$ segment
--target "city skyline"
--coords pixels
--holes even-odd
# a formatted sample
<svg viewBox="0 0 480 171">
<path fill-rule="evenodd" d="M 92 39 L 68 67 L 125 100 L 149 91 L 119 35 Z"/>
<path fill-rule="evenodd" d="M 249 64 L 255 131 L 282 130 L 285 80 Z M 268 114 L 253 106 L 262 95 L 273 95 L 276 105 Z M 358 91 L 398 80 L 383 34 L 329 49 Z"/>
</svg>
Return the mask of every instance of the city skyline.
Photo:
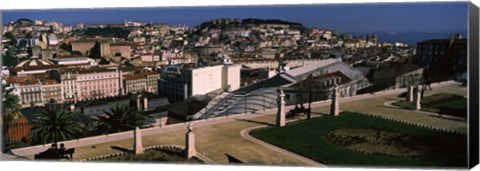
<svg viewBox="0 0 480 171">
<path fill-rule="evenodd" d="M 180 163 L 218 165 L 262 165 L 326 167 L 335 166 L 424 167 L 466 168 L 471 166 L 471 155 L 467 152 L 478 147 L 478 143 L 467 139 L 472 134 L 469 121 L 478 110 L 469 105 L 476 100 L 474 90 L 478 78 L 471 77 L 472 61 L 476 59 L 471 47 L 479 46 L 473 36 L 478 29 L 472 22 L 479 12 L 472 14 L 473 4 L 464 2 L 437 3 L 390 3 L 368 4 L 185 7 L 36 10 L 2 10 L 2 42 L 0 46 L 3 104 L 0 148 L 0 159 L 31 161 L 114 162 Z"/>
<path fill-rule="evenodd" d="M 354 33 L 363 32 L 375 33 L 386 32 L 437 32 L 442 31 L 459 32 L 463 32 L 467 30 L 467 22 L 466 18 L 468 10 L 466 2 L 450 2 L 446 3 L 401 3 L 355 4 L 344 5 L 336 4 L 298 5 L 256 6 L 228 6 L 206 7 L 161 7 L 155 8 L 151 7 L 139 8 L 78 9 L 46 10 L 6 10 L 2 11 L 2 25 L 22 18 L 59 21 L 67 25 L 73 25 L 81 23 L 90 24 L 108 24 L 123 23 L 124 20 L 132 20 L 145 22 L 162 23 L 172 25 L 185 24 L 190 27 L 198 25 L 205 21 L 220 18 L 237 18 L 244 19 L 248 18 L 271 19 L 279 19 L 293 22 L 297 22 L 307 27 L 327 28 L 342 32 L 350 32 Z M 348 15 L 342 11 L 349 11 Z M 291 11 L 286 14 L 285 11 Z"/>
</svg>

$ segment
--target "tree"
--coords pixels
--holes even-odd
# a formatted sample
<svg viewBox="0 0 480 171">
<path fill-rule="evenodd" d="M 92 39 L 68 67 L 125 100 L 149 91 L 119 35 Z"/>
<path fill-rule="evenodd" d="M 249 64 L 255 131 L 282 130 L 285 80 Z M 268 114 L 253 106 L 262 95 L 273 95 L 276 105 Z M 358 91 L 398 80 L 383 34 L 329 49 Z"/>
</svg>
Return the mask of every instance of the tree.
<svg viewBox="0 0 480 171">
<path fill-rule="evenodd" d="M 68 140 L 78 138 L 83 136 L 83 132 L 82 121 L 84 118 L 78 113 L 70 111 L 63 105 L 59 104 L 55 104 L 53 100 L 48 104 L 47 104 L 45 109 L 39 113 L 35 115 L 34 125 L 32 127 L 30 133 L 33 143 L 41 143 L 43 144 L 52 142 L 56 145 L 58 141 Z"/>
<path fill-rule="evenodd" d="M 16 23 L 17 24 L 21 26 L 31 26 L 33 25 L 33 21 L 29 19 L 25 18 L 21 18 L 17 20 Z"/>
<path fill-rule="evenodd" d="M 8 44 L 12 46 L 15 46 L 16 44 L 16 39 L 14 35 L 10 32 L 6 32 L 3 36 L 5 36 L 3 37 L 9 40 Z"/>
<path fill-rule="evenodd" d="M 3 104 L 3 109 L 2 114 L 3 112 L 2 119 L 3 123 L 2 124 L 3 128 L 3 132 L 4 148 L 2 149 L 5 153 L 8 148 L 7 146 L 7 142 L 9 142 L 7 134 L 8 132 L 9 126 L 7 125 L 11 125 L 15 119 L 22 117 L 23 117 L 22 113 L 20 111 L 21 107 L 19 103 L 19 97 L 16 95 L 12 93 L 13 89 L 6 90 L 4 85 L 3 90 L 3 100 L 2 98 Z"/>
<path fill-rule="evenodd" d="M 143 126 L 148 118 L 147 116 L 141 113 L 136 111 L 132 108 L 127 105 L 114 105 L 110 111 L 105 111 L 105 115 L 99 116 L 94 119 L 98 121 L 98 131 L 102 133 L 113 133 L 136 129 L 134 128 L 138 127 Z"/>
<path fill-rule="evenodd" d="M 16 38 L 15 37 L 11 32 L 6 32 L 4 35 L 5 38 L 8 39 L 12 40 Z"/>
<path fill-rule="evenodd" d="M 25 38 L 30 39 L 34 38 L 33 37 L 33 36 L 31 32 L 28 32 L 25 36 Z"/>
<path fill-rule="evenodd" d="M 59 47 L 64 50 L 69 51 L 67 52 L 72 52 L 72 45 L 70 44 L 65 43 L 61 43 Z"/>
<path fill-rule="evenodd" d="M 3 120 L 4 124 L 9 124 L 13 122 L 16 119 L 20 117 L 23 117 L 22 113 L 20 111 L 21 107 L 18 96 L 12 93 L 12 91 L 15 89 L 9 89 L 7 90 L 4 86 L 3 91 Z"/>
</svg>

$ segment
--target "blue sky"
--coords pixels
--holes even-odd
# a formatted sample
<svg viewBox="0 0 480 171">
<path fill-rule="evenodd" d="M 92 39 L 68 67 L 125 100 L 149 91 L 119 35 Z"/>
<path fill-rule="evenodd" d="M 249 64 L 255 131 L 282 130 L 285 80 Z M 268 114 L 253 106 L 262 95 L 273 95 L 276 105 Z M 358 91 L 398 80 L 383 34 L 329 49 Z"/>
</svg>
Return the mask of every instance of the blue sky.
<svg viewBox="0 0 480 171">
<path fill-rule="evenodd" d="M 328 28 L 344 32 L 412 32 L 435 31 L 467 31 L 468 2 L 432 3 L 427 3 L 422 3 L 347 4 L 300 5 L 264 6 L 234 6 L 212 7 L 170 7 L 148 8 L 121 8 L 99 9 L 79 9 L 57 10 L 18 10 L 2 11 L 2 24 L 22 18 L 50 20 L 58 21 L 68 25 L 80 23 L 90 24 L 107 23 L 122 23 L 125 19 L 131 20 L 160 23 L 175 24 L 186 24 L 189 26 L 195 26 L 205 21 L 217 18 L 241 18 L 280 19 L 289 21 L 298 22 L 308 27 Z"/>
</svg>

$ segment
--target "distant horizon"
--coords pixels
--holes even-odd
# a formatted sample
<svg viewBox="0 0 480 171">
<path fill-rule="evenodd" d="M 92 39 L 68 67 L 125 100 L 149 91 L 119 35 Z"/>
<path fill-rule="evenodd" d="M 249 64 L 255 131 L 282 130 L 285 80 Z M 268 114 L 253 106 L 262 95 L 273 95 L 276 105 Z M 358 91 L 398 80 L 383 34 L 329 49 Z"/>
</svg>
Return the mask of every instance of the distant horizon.
<svg viewBox="0 0 480 171">
<path fill-rule="evenodd" d="M 186 25 L 190 27 L 194 27 L 206 21 L 222 18 L 234 18 L 245 19 L 249 18 L 268 19 L 276 19 L 299 23 L 308 28 L 312 27 L 330 29 L 341 32 L 357 33 L 418 32 L 467 32 L 468 2 L 421 2 L 417 3 L 389 3 L 367 4 L 321 4 L 305 5 L 282 5 L 274 6 L 270 5 L 256 6 L 226 6 L 204 7 L 156 7 L 134 8 L 110 8 L 76 9 L 28 10 L 2 10 L 2 25 L 23 18 L 34 20 L 43 20 L 60 22 L 66 25 L 87 24 L 120 24 L 126 20 L 153 23 L 163 23 L 169 25 Z"/>
</svg>

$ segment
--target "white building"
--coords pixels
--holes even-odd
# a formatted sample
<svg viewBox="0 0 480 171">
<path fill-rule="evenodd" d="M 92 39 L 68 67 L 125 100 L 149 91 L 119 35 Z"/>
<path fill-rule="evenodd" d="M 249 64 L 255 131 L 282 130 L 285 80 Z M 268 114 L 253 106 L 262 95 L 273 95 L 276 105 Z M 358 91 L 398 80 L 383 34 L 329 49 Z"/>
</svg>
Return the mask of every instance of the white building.
<svg viewBox="0 0 480 171">
<path fill-rule="evenodd" d="M 221 88 L 222 82 L 222 67 L 223 66 L 220 65 L 216 66 L 196 68 L 189 68 L 182 70 L 182 76 L 187 80 L 189 87 L 189 95 L 203 95 L 219 89 Z"/>
<path fill-rule="evenodd" d="M 59 70 L 55 70 L 52 75 L 55 79 L 60 80 L 63 87 L 62 94 L 65 101 L 73 101 L 71 102 L 79 101 L 96 99 L 100 99 L 104 98 L 117 96 L 123 87 L 121 83 L 121 79 L 120 74 L 118 70 L 114 68 L 100 68 L 99 67 L 86 69 L 84 68 L 66 68 Z"/>
<path fill-rule="evenodd" d="M 48 44 L 51 45 L 57 45 L 59 41 L 58 40 L 57 36 L 53 34 L 49 34 L 48 37 Z"/>
<path fill-rule="evenodd" d="M 19 103 L 24 107 L 30 106 L 41 105 L 42 101 L 41 86 L 38 80 L 32 75 L 24 75 L 20 76 L 16 76 L 10 77 L 5 77 L 6 89 L 13 89 L 13 94 L 17 95 L 19 98 Z"/>
<path fill-rule="evenodd" d="M 10 76 L 10 72 L 7 66 L 2 66 L 0 76 L 3 77 Z"/>
<path fill-rule="evenodd" d="M 181 101 L 193 95 L 204 95 L 218 90 L 229 91 L 234 91 L 240 87 L 240 65 L 216 65 L 218 66 L 196 67 L 187 67 L 175 66 L 165 67 L 158 85 L 159 90 L 159 94 L 169 97 L 173 101 Z"/>
<path fill-rule="evenodd" d="M 222 89 L 226 91 L 232 91 L 236 90 L 240 88 L 240 77 L 241 65 L 224 65 L 222 68 Z"/>
</svg>

